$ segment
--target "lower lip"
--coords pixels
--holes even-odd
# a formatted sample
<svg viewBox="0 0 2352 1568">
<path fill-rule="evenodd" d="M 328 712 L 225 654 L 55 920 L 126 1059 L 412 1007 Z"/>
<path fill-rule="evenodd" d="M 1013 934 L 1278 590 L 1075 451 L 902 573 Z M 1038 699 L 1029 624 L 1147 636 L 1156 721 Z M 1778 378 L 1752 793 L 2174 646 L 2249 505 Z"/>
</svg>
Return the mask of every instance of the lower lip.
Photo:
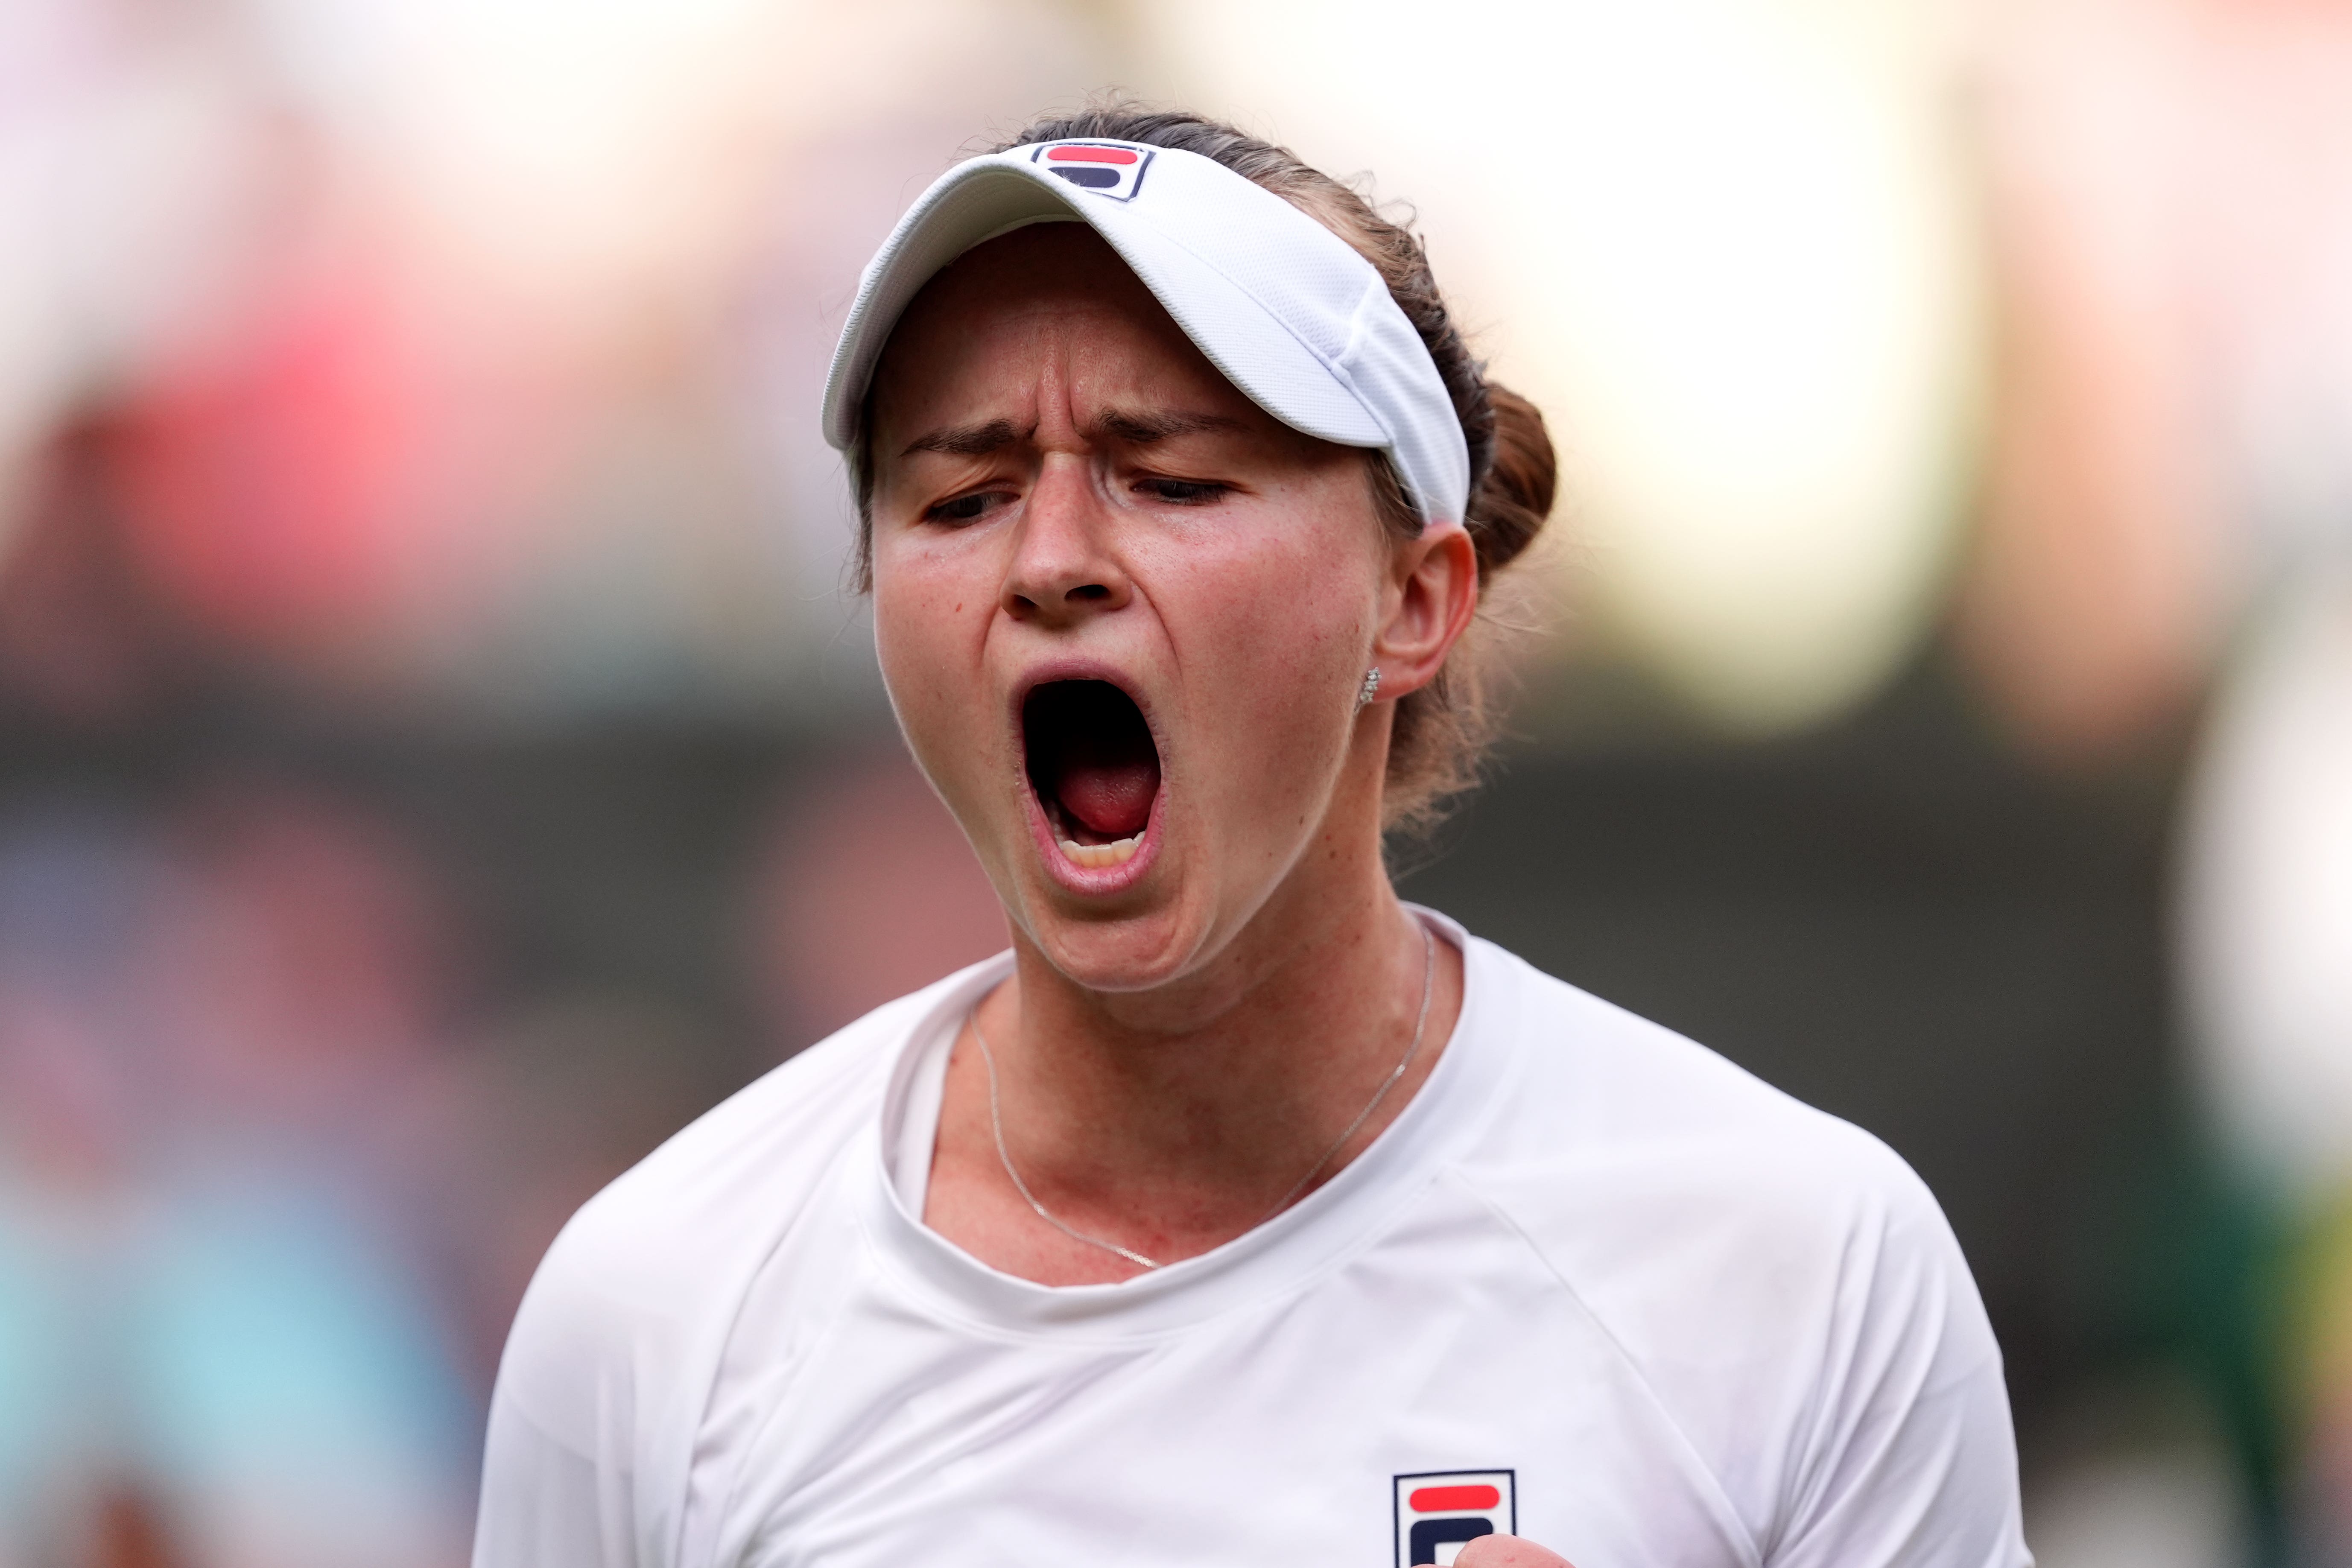
<svg viewBox="0 0 2352 1568">
<path fill-rule="evenodd" d="M 1024 773 L 1023 793 L 1034 837 L 1040 854 L 1054 879 L 1067 890 L 1094 898 L 1122 892 L 1139 882 L 1158 857 L 1166 784 L 1154 796 L 1147 826 L 1134 854 L 1123 863 L 1107 867 L 1084 867 L 1071 861 L 1060 847 L 1059 838 L 1042 802 Z"/>
</svg>

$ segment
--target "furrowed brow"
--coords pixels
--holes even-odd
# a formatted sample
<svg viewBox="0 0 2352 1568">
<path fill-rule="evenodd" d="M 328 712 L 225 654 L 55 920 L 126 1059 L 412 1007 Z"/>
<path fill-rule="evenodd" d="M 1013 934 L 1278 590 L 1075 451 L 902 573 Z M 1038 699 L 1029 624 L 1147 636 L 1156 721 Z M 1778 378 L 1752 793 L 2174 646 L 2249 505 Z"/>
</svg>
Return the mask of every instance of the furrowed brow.
<svg viewBox="0 0 2352 1568">
<path fill-rule="evenodd" d="M 1223 416 L 1171 411 L 1140 412 L 1108 410 L 1100 415 L 1093 423 L 1090 434 L 1112 438 L 1129 445 L 1146 446 L 1179 436 L 1207 431 L 1239 431 L 1248 429 L 1244 420 Z"/>
<path fill-rule="evenodd" d="M 1009 420 L 1000 419 L 969 426 L 942 427 L 927 433 L 908 445 L 900 456 L 909 456 L 919 452 L 932 452 L 956 456 L 982 456 L 1010 447 L 1023 437 Z"/>
</svg>

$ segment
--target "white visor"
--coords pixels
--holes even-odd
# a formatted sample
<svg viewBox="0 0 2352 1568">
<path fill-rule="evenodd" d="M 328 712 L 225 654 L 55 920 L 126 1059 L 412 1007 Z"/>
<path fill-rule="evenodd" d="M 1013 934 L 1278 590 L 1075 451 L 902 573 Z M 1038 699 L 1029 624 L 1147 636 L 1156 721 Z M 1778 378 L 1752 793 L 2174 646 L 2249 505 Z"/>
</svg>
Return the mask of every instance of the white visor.
<svg viewBox="0 0 2352 1568">
<path fill-rule="evenodd" d="M 1426 524 L 1461 522 L 1469 493 L 1469 458 L 1465 436 L 1442 379 L 1422 339 L 1370 263 L 1318 222 L 1250 180 L 1200 154 L 1130 142 L 1068 141 L 1032 144 L 969 160 L 946 172 L 909 209 L 866 268 L 833 359 L 823 406 L 824 437 L 837 450 L 849 447 L 876 363 L 902 311 L 932 276 L 977 243 L 1029 221 L 1076 216 L 1101 234 L 1215 367 L 1268 414 L 1295 429 L 1334 443 L 1387 452 Z"/>
</svg>

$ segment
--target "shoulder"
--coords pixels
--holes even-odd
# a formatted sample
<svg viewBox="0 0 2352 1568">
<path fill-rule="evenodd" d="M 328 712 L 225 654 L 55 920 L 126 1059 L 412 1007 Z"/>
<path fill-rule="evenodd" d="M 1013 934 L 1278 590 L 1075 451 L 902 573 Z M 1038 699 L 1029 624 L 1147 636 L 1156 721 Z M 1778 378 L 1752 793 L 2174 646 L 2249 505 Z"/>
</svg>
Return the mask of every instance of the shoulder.
<svg viewBox="0 0 2352 1568">
<path fill-rule="evenodd" d="M 692 1453 L 693 1432 L 747 1289 L 773 1249 L 824 1221 L 824 1198 L 844 1157 L 876 1123 L 902 1047 L 949 991 L 974 977 L 970 969 L 878 1010 L 767 1074 L 692 1123 L 581 1207 L 552 1244 L 526 1291 L 500 1362 L 488 1422 L 475 1563 L 498 1568 L 604 1568 L 670 1561 Z"/>
<path fill-rule="evenodd" d="M 1933 1562 L 1970 1567 L 2026 1562 L 2017 1538 L 2015 1468 L 1999 1350 L 1964 1258 L 1932 1194 L 1897 1154 L 1867 1132 L 1775 1089 L 1705 1047 L 1496 953 L 1517 999 L 1515 1088 L 1480 1155 L 1459 1173 L 1614 1346 L 1733 1501 L 1769 1561 L 1869 1563 L 1905 1560 L 1905 1520 L 1944 1520 Z"/>
<path fill-rule="evenodd" d="M 877 1117 L 901 1046 L 951 978 L 878 1009 L 755 1080 L 689 1124 L 582 1206 L 551 1245 L 524 1295 L 501 1362 L 497 1395 L 549 1435 L 586 1434 L 636 1400 L 636 1390 L 672 1387 L 724 1327 L 753 1271 L 818 1197 L 843 1152 Z"/>
<path fill-rule="evenodd" d="M 1906 1163 L 1874 1135 L 1777 1090 L 1706 1047 L 1490 950 L 1516 994 L 1517 1089 L 1465 1177 L 1632 1349 L 1723 1363 L 1774 1364 L 1853 1321 L 1942 1342 L 1942 1352 L 1970 1361 L 1995 1354 L 1966 1265 L 1934 1196 Z"/>
<path fill-rule="evenodd" d="M 1487 1160 L 1500 1172 L 1568 1163 L 1606 1166 L 1620 1195 L 1655 1191 L 1662 1199 L 1678 1192 L 1710 1199 L 1709 1207 L 1761 1213 L 1791 1202 L 1807 1213 L 1850 1205 L 1906 1215 L 1936 1212 L 1933 1198 L 1902 1159 L 1874 1135 L 1771 1087 L 1716 1052 L 1681 1035 L 1541 973 L 1501 950 L 1481 943 L 1488 967 L 1509 994 L 1509 1012 L 1498 1024 L 1515 1034 L 1516 1091 Z"/>
</svg>

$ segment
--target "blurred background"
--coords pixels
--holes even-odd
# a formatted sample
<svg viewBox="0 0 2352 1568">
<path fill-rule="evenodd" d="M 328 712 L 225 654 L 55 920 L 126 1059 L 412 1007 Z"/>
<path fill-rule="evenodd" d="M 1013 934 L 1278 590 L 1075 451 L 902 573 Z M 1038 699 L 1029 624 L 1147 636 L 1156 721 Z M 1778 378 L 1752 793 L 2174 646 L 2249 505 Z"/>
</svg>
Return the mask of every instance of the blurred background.
<svg viewBox="0 0 2352 1568">
<path fill-rule="evenodd" d="M 1557 973 L 1685 1030 L 1893 1143 L 1950 1211 L 2004 1342 L 2043 1568 L 2352 1564 L 2352 0 L 0 0 L 0 1568 L 421 1568 L 463 1559 L 484 1403 L 507 1321 L 539 1253 L 574 1205 L 705 1106 L 863 1009 L 1003 944 L 993 900 L 898 746 L 842 565 L 851 511 L 814 418 L 825 356 L 863 261 L 905 203 L 967 146 L 1110 85 L 1217 111 L 1416 206 L 1440 273 L 1497 374 L 1546 407 L 1567 461 L 1557 545 L 1524 576 L 1514 734 L 1486 792 L 1403 861 L 1411 891 Z"/>
</svg>

